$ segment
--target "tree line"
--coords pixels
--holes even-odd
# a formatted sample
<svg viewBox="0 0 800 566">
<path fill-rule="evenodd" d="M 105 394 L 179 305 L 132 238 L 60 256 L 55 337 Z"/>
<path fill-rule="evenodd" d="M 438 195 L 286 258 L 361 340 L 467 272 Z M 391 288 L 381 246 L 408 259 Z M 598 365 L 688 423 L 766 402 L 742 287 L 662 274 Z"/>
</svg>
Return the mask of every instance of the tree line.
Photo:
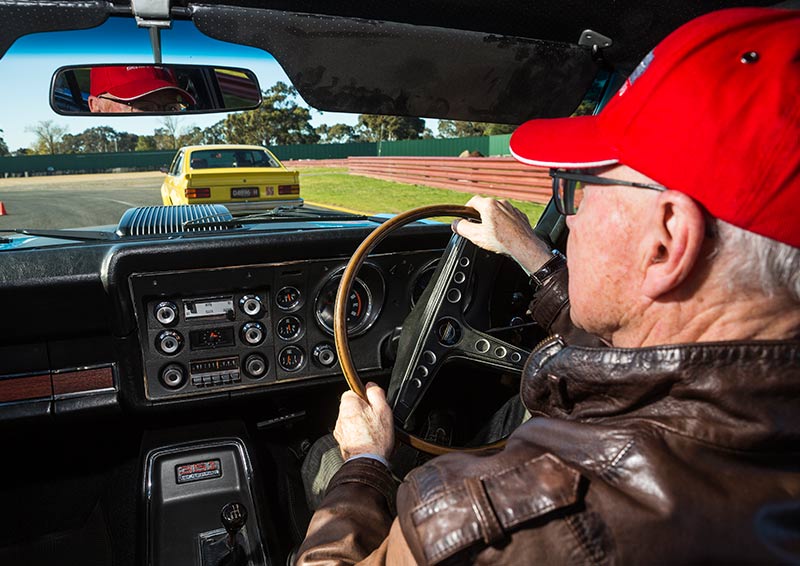
<svg viewBox="0 0 800 566">
<path fill-rule="evenodd" d="M 0 156 L 9 155 L 77 153 L 95 153 L 170 150 L 189 145 L 227 143 L 269 146 L 301 144 L 370 142 L 493 135 L 510 133 L 515 126 L 488 123 L 440 120 L 438 124 L 438 135 L 434 135 L 422 118 L 361 114 L 355 126 L 341 124 L 311 126 L 311 111 L 298 103 L 298 94 L 293 86 L 278 82 L 263 93 L 263 103 L 259 108 L 251 111 L 231 114 L 206 129 L 193 126 L 182 128 L 180 124 L 181 116 L 166 116 L 161 119 L 161 127 L 155 129 L 152 135 L 141 135 L 119 131 L 107 126 L 91 127 L 75 135 L 51 120 L 40 122 L 28 128 L 36 137 L 32 146 L 11 152 L 0 134 Z"/>
</svg>

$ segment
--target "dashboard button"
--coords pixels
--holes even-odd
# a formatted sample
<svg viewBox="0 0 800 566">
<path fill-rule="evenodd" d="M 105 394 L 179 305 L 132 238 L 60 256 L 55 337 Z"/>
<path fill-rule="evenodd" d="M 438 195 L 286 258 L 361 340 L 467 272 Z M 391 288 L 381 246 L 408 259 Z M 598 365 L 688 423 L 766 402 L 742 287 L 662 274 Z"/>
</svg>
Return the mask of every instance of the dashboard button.
<svg viewBox="0 0 800 566">
<path fill-rule="evenodd" d="M 170 326 L 178 321 L 178 309 L 175 303 L 166 301 L 160 303 L 155 307 L 154 314 L 159 323 L 165 326 Z"/>
<path fill-rule="evenodd" d="M 260 298 L 256 295 L 244 295 L 239 302 L 239 306 L 242 312 L 247 315 L 253 317 L 257 317 L 263 314 L 263 306 Z"/>
<path fill-rule="evenodd" d="M 161 383 L 166 387 L 170 389 L 178 389 L 186 383 L 186 374 L 184 368 L 178 364 L 169 364 L 162 369 L 160 376 Z"/>
<path fill-rule="evenodd" d="M 242 341 L 247 344 L 253 346 L 260 344 L 264 341 L 266 334 L 266 330 L 262 322 L 252 321 L 247 323 L 242 326 L 240 334 Z"/>
<path fill-rule="evenodd" d="M 177 354 L 183 346 L 183 336 L 175 330 L 163 330 L 158 335 L 155 342 L 156 348 L 163 354 L 171 356 Z"/>
<path fill-rule="evenodd" d="M 332 345 L 328 343 L 323 343 L 316 345 L 312 353 L 314 360 L 320 365 L 324 367 L 331 367 L 335 364 L 337 360 L 335 351 Z"/>
<path fill-rule="evenodd" d="M 248 376 L 254 379 L 259 379 L 267 373 L 269 367 L 265 358 L 260 354 L 255 353 L 247 356 L 244 361 L 244 370 Z"/>
</svg>

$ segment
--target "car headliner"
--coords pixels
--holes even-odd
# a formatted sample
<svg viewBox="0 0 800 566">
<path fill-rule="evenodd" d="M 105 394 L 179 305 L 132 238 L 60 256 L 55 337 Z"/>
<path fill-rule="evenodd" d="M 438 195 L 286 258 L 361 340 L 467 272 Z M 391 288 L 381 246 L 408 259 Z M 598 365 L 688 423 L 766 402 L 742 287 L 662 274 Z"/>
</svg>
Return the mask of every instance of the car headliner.
<svg viewBox="0 0 800 566">
<path fill-rule="evenodd" d="M 726 7 L 775 4 L 771 1 L 689 0 L 663 2 L 632 0 L 599 1 L 553 0 L 411 0 L 402 3 L 344 0 L 335 3 L 328 0 L 230 0 L 199 3 L 177 0 L 172 3 L 173 18 L 191 18 L 201 31 L 217 39 L 259 47 L 275 56 L 304 99 L 319 110 L 375 114 L 390 114 L 517 124 L 531 118 L 565 116 L 574 112 L 601 68 L 627 75 L 647 52 L 674 28 L 698 15 Z M 66 29 L 81 29 L 100 25 L 111 15 L 130 14 L 129 2 L 0 0 L 0 54 L 4 53 L 17 37 L 29 33 Z M 577 44 L 583 30 L 589 29 L 611 38 L 611 45 L 596 52 Z"/>
</svg>

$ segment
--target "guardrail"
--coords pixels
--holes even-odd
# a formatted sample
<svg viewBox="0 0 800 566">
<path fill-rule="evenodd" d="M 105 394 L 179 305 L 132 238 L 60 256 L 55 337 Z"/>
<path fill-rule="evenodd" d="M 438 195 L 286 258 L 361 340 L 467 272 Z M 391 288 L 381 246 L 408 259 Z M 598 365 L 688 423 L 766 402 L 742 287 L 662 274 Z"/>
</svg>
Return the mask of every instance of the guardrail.
<svg viewBox="0 0 800 566">
<path fill-rule="evenodd" d="M 445 158 L 439 157 L 349 157 L 346 161 L 351 174 L 393 181 L 488 195 L 540 203 L 547 203 L 552 193 L 552 182 L 547 169 L 525 165 L 510 157 Z"/>
</svg>

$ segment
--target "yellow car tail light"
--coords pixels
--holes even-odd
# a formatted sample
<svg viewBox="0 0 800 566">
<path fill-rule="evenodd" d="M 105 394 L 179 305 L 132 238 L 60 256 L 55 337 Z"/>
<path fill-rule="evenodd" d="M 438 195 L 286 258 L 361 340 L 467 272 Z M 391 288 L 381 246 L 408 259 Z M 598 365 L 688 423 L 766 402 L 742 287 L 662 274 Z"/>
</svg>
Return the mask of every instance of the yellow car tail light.
<svg viewBox="0 0 800 566">
<path fill-rule="evenodd" d="M 300 188 L 299 184 L 294 184 L 292 185 L 278 185 L 278 195 L 300 195 Z"/>
<path fill-rule="evenodd" d="M 210 198 L 211 194 L 211 188 L 185 188 L 184 193 L 186 198 Z"/>
</svg>

